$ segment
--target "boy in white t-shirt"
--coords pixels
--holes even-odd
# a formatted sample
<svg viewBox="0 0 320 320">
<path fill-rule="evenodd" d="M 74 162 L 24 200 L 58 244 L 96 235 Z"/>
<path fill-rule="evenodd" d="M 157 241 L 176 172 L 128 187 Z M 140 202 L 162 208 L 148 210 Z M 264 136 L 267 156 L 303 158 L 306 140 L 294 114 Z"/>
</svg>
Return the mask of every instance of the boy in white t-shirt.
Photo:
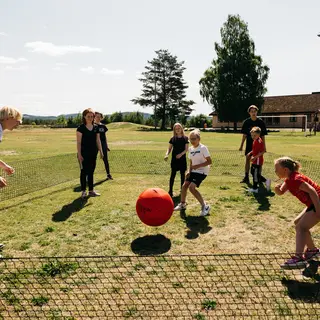
<svg viewBox="0 0 320 320">
<path fill-rule="evenodd" d="M 200 216 L 206 216 L 210 210 L 210 206 L 206 204 L 201 194 L 196 188 L 198 188 L 203 180 L 206 178 L 209 172 L 209 166 L 212 162 L 208 148 L 204 145 L 200 143 L 200 130 L 194 130 L 190 132 L 189 139 L 192 145 L 189 149 L 190 168 L 186 175 L 186 179 L 182 187 L 181 194 L 181 201 L 174 209 L 175 211 L 184 210 L 186 209 L 186 200 L 187 190 L 189 189 L 190 191 L 199 202 L 201 205 L 201 209 Z"/>
</svg>

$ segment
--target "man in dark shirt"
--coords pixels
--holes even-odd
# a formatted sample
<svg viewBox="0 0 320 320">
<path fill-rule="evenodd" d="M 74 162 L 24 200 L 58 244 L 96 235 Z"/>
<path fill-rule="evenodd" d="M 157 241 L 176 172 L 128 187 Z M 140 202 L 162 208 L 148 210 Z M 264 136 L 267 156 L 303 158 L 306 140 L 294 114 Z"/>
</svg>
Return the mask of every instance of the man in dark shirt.
<svg viewBox="0 0 320 320">
<path fill-rule="evenodd" d="M 245 171 L 245 176 L 241 182 L 242 183 L 249 183 L 250 158 L 251 157 L 247 155 L 252 151 L 252 146 L 253 142 L 250 131 L 254 127 L 259 127 L 261 130 L 261 139 L 263 140 L 265 148 L 265 153 L 266 151 L 265 135 L 267 135 L 267 132 L 265 124 L 263 120 L 257 117 L 258 110 L 259 110 L 255 105 L 251 105 L 248 109 L 248 112 L 250 116 L 250 118 L 246 119 L 243 123 L 241 131 L 242 135 L 243 133 L 241 144 L 239 150 L 240 151 L 244 150 L 243 149 L 244 142 L 246 141 L 245 156 L 246 156 Z"/>
</svg>

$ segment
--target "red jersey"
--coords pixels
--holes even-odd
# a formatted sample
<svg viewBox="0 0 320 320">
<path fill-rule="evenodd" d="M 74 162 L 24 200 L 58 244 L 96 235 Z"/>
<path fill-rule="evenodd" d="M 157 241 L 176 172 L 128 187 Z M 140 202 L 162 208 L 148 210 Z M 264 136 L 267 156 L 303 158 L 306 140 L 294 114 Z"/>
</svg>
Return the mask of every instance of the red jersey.
<svg viewBox="0 0 320 320">
<path fill-rule="evenodd" d="M 285 182 L 288 188 L 288 190 L 304 204 L 308 207 L 312 205 L 313 204 L 312 202 L 309 194 L 301 190 L 299 190 L 300 185 L 304 182 L 308 183 L 311 186 L 315 189 L 319 197 L 320 197 L 320 186 L 312 180 L 306 176 L 298 172 L 292 172 L 292 173 L 289 178 L 285 180 Z"/>
<path fill-rule="evenodd" d="M 265 148 L 263 140 L 259 137 L 259 138 L 253 141 L 252 152 L 252 156 L 255 156 L 262 152 L 264 152 Z M 252 163 L 258 165 L 263 165 L 264 160 L 263 155 L 255 159 Z"/>
</svg>

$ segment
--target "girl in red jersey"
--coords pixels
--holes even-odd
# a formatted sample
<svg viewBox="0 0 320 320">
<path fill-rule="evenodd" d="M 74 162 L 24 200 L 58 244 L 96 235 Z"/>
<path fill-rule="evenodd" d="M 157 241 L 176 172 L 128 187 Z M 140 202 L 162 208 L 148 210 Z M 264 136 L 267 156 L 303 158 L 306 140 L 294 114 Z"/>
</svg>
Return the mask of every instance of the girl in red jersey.
<svg viewBox="0 0 320 320">
<path fill-rule="evenodd" d="M 283 195 L 286 191 L 290 191 L 291 194 L 299 199 L 306 207 L 294 220 L 296 231 L 296 254 L 280 266 L 285 269 L 291 269 L 304 268 L 308 260 L 309 260 L 320 254 L 320 250 L 315 246 L 311 236 L 310 229 L 316 225 L 320 220 L 320 202 L 319 198 L 320 194 L 320 186 L 309 178 L 299 172 L 300 164 L 288 157 L 283 157 L 275 160 L 275 172 L 280 179 L 286 179 L 282 184 L 278 184 L 275 188 L 275 193 L 278 195 Z"/>
</svg>

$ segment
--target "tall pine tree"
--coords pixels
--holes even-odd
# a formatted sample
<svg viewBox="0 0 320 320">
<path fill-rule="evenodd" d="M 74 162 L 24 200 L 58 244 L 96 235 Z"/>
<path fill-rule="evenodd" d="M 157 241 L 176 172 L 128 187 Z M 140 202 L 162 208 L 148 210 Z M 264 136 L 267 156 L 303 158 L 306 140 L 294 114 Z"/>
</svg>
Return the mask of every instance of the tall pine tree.
<svg viewBox="0 0 320 320">
<path fill-rule="evenodd" d="M 265 86 L 268 76 L 269 70 L 268 66 L 263 65 L 262 58 L 255 54 L 255 46 L 253 41 L 250 37 L 247 24 L 241 20 L 240 15 L 229 15 L 227 20 L 224 24 L 220 31 L 221 37 L 221 45 L 215 42 L 216 59 L 212 61 L 212 65 L 205 71 L 203 76 L 200 81 L 200 94 L 209 104 L 213 106 L 213 110 L 217 112 L 220 121 L 233 122 L 236 131 L 236 122 L 242 121 L 248 116 L 247 109 L 250 105 L 255 104 L 261 109 L 263 102 L 263 97 L 267 90 Z"/>
<path fill-rule="evenodd" d="M 191 107 L 195 102 L 191 100 L 186 100 L 186 95 L 185 91 L 188 87 L 183 79 L 183 73 L 185 69 L 183 66 L 184 62 L 178 62 L 177 57 L 172 55 L 166 50 L 156 50 L 157 57 L 150 61 L 149 60 L 147 66 L 145 67 L 146 71 L 142 73 L 142 77 L 139 79 L 142 83 L 143 87 L 141 96 L 130 101 L 144 107 L 151 107 L 154 109 L 155 127 L 157 124 L 157 120 L 161 120 L 161 130 L 165 129 L 167 124 L 173 125 L 173 124 L 182 114 L 189 115 L 192 111 Z"/>
</svg>

